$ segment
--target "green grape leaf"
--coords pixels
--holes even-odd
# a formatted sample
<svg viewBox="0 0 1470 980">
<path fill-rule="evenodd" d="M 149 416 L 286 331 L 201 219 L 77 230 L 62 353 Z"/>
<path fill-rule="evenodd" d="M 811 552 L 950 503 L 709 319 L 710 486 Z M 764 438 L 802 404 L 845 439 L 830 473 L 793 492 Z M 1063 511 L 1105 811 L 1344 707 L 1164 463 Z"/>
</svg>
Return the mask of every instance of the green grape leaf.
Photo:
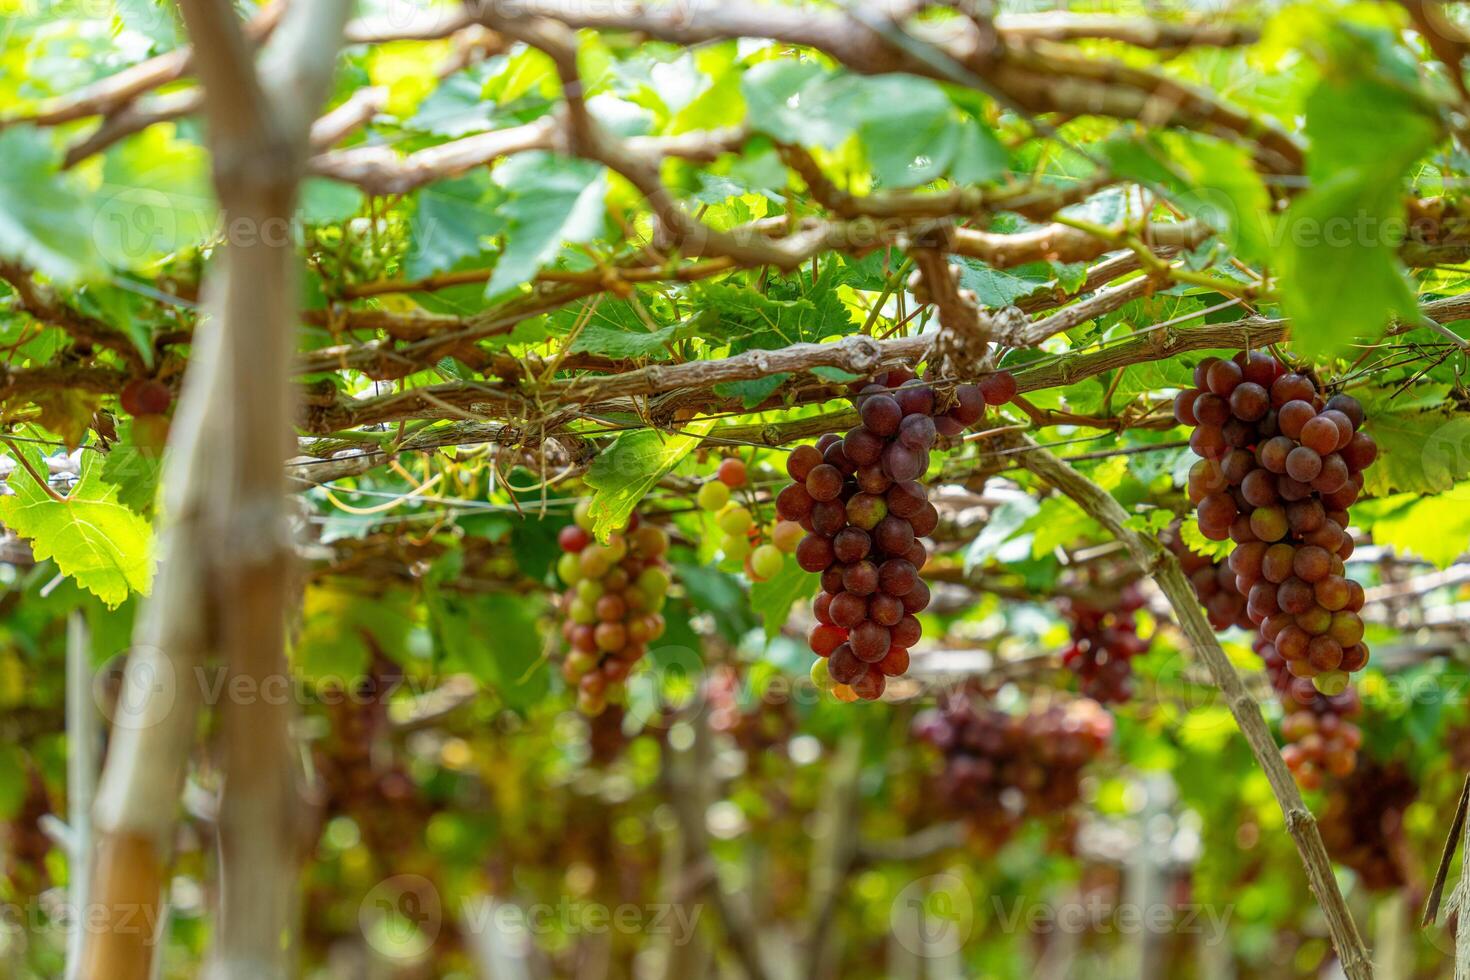
<svg viewBox="0 0 1470 980">
<path fill-rule="evenodd" d="M 1227 558 L 1235 545 L 1230 540 L 1216 541 L 1207 538 L 1200 532 L 1197 521 L 1191 518 L 1187 518 L 1181 521 L 1180 527 L 1182 540 L 1190 550 L 1215 560 Z"/>
<path fill-rule="evenodd" d="M 127 428 L 132 424 L 128 422 L 119 426 L 119 433 L 123 441 L 113 445 L 103 458 L 100 475 L 102 480 L 117 489 L 117 501 L 145 517 L 152 513 L 162 468 L 161 456 L 138 449 L 128 443 Z"/>
<path fill-rule="evenodd" d="M 1435 493 L 1446 490 L 1457 481 L 1470 476 L 1470 417 L 1452 415 L 1439 411 L 1403 411 L 1392 401 L 1364 396 L 1366 420 L 1363 430 L 1376 441 L 1380 452 L 1374 463 L 1363 472 L 1365 495 L 1386 496 L 1395 492 Z"/>
<path fill-rule="evenodd" d="M 590 504 L 590 512 L 594 520 L 594 532 L 600 541 L 606 542 L 610 534 L 626 525 L 634 509 L 653 486 L 698 445 L 715 424 L 713 418 L 699 418 L 684 424 L 677 435 L 649 429 L 627 432 L 620 436 L 594 460 L 584 480 L 595 491 Z"/>
<path fill-rule="evenodd" d="M 606 169 L 582 160 L 573 160 L 547 153 L 537 152 L 518 155 L 496 169 L 494 179 L 506 194 L 498 212 L 505 221 L 505 246 L 485 291 L 486 298 L 494 298 L 530 280 L 541 267 L 555 257 L 565 243 L 587 241 L 599 235 L 605 223 Z"/>
<path fill-rule="evenodd" d="M 504 232 L 506 219 L 495 211 L 493 189 L 482 172 L 461 178 L 441 181 L 419 191 L 410 223 L 411 246 L 404 265 L 408 276 L 415 279 L 453 268 L 460 261 L 481 256 L 485 250 L 485 240 Z"/>
<path fill-rule="evenodd" d="M 510 594 L 464 595 L 444 591 L 440 586 L 458 576 L 463 557 L 452 553 L 436 561 L 425 580 L 425 598 L 429 623 L 442 669 L 466 672 L 499 696 L 512 709 L 523 712 L 544 698 L 549 688 L 549 675 L 543 663 L 545 647 L 537 622 L 543 604 Z"/>
<path fill-rule="evenodd" d="M 793 557 L 788 556 L 778 574 L 767 580 L 753 583 L 750 592 L 750 608 L 762 617 L 766 638 L 770 640 L 779 635 L 789 617 L 791 608 L 795 602 L 815 593 L 819 577 L 801 569 Z"/>
<path fill-rule="evenodd" d="M 116 488 L 101 480 L 101 463 L 94 453 L 86 453 L 80 479 L 65 501 L 55 500 L 42 489 L 24 466 L 17 466 L 7 482 L 15 494 L 0 499 L 0 522 L 30 542 L 37 560 L 54 559 L 59 570 L 96 595 L 111 608 L 116 608 L 133 592 L 146 594 L 150 589 L 153 568 L 150 525 L 134 511 L 118 501 Z M 38 474 L 46 474 L 46 464 L 41 454 L 28 446 L 21 449 Z"/>
<path fill-rule="evenodd" d="M 97 226 L 104 254 L 110 263 L 123 268 L 141 267 L 188 246 L 198 245 L 215 232 L 220 219 L 210 175 L 208 154 L 203 145 L 180 136 L 174 124 L 159 124 L 148 128 L 113 147 L 104 156 L 102 198 L 98 205 Z M 236 227 L 231 233 L 252 234 Z"/>
<path fill-rule="evenodd" d="M 1308 162 L 1309 189 L 1292 202 L 1278 230 L 1277 259 L 1284 311 L 1293 319 L 1292 339 L 1308 357 L 1337 352 L 1355 335 L 1378 336 L 1393 317 L 1413 318 L 1417 314 L 1414 294 L 1396 256 L 1403 230 L 1403 181 L 1411 166 L 1439 140 L 1440 128 L 1437 111 L 1413 89 L 1384 79 L 1369 66 L 1352 64 L 1326 74 L 1307 99 L 1305 127 L 1311 146 Z"/>
<path fill-rule="evenodd" d="M 397 663 L 406 663 L 415 613 L 409 595 L 401 590 L 369 596 L 328 585 L 308 585 L 303 597 L 302 618 L 303 626 L 292 654 L 293 664 L 307 677 L 316 682 L 345 681 L 361 676 L 368 670 L 375 649 L 381 651 Z"/>
<path fill-rule="evenodd" d="M 54 151 L 48 135 L 31 127 L 13 126 L 0 132 L 0 256 L 26 264 L 60 283 L 95 277 L 103 266 L 96 244 L 98 214 L 83 196 L 77 179 L 72 174 L 58 172 L 58 154 Z"/>
<path fill-rule="evenodd" d="M 1370 514 L 1369 507 L 1383 510 L 1364 522 L 1372 534 L 1375 544 L 1390 546 L 1401 552 L 1416 555 L 1445 569 L 1470 547 L 1470 484 L 1462 483 L 1447 491 L 1431 496 L 1399 495 L 1354 508 L 1354 519 Z"/>
</svg>

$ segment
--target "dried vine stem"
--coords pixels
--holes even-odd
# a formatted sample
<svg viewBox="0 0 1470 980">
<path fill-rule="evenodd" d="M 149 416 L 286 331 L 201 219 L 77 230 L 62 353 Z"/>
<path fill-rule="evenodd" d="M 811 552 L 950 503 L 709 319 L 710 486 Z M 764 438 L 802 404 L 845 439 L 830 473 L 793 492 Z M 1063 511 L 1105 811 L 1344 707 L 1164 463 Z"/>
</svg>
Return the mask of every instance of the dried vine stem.
<svg viewBox="0 0 1470 980">
<path fill-rule="evenodd" d="M 1286 827 L 1296 845 L 1311 886 L 1322 909 L 1344 973 L 1351 980 L 1372 980 L 1373 970 L 1371 960 L 1340 891 L 1315 820 L 1284 763 L 1258 706 L 1220 645 L 1174 555 L 1154 539 L 1136 533 L 1127 526 L 1128 514 L 1108 492 L 1048 451 L 1022 435 L 1006 439 L 1019 450 L 1018 463 L 1068 497 L 1124 543 L 1134 560 L 1148 571 L 1168 599 L 1193 650 L 1203 660 L 1263 772 L 1284 815 Z"/>
</svg>

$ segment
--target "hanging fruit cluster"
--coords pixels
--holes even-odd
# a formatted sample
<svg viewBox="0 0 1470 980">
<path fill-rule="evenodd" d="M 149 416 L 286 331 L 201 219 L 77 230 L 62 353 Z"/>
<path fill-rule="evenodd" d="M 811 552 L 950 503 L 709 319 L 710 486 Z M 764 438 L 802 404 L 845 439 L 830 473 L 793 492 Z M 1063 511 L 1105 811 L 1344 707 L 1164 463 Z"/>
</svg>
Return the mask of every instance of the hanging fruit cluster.
<svg viewBox="0 0 1470 980">
<path fill-rule="evenodd" d="M 695 498 L 701 510 L 712 514 L 720 533 L 719 543 L 721 551 L 727 561 L 740 566 L 751 581 L 763 581 L 778 575 L 785 563 L 786 556 L 794 552 L 804 532 L 794 521 L 778 521 L 770 530 L 768 535 L 764 534 L 752 507 L 733 499 L 734 492 L 748 488 L 748 473 L 744 461 L 734 457 L 727 457 L 719 463 L 715 477 L 702 484 Z"/>
<path fill-rule="evenodd" d="M 1341 777 L 1354 771 L 1363 734 L 1353 721 L 1361 712 L 1361 702 L 1352 687 L 1331 696 L 1319 692 L 1310 679 L 1292 676 L 1284 660 L 1271 644 L 1257 637 L 1254 650 L 1263 658 L 1269 679 L 1283 707 L 1284 715 L 1281 728 L 1285 745 L 1282 750 L 1283 760 L 1304 789 L 1316 789 L 1322 785 L 1324 774 Z"/>
<path fill-rule="evenodd" d="M 1418 796 L 1418 786 L 1400 763 L 1384 764 L 1366 760 L 1353 774 L 1333 785 L 1319 820 L 1323 841 L 1331 858 L 1357 872 L 1366 888 L 1377 891 L 1402 889 L 1408 882 L 1413 858 L 1404 830 L 1404 813 Z"/>
<path fill-rule="evenodd" d="M 1247 599 L 1247 616 L 1280 654 L 1293 676 L 1313 678 L 1318 688 L 1330 695 L 1346 688 L 1349 674 L 1362 668 L 1368 659 L 1359 612 L 1364 600 L 1362 588 L 1345 576 L 1344 561 L 1353 551 L 1347 510 L 1360 493 L 1364 472 L 1378 453 L 1372 438 L 1359 430 L 1364 420 L 1362 405 L 1346 394 L 1324 399 L 1312 381 L 1263 352 L 1241 352 L 1230 360 L 1208 357 L 1195 368 L 1195 388 L 1180 392 L 1175 401 L 1176 419 L 1195 428 L 1189 443 L 1200 459 L 1189 472 L 1189 497 L 1197 506 L 1198 527 L 1207 538 L 1237 543 L 1228 560 L 1237 591 Z"/>
<path fill-rule="evenodd" d="M 1206 611 L 1207 619 L 1215 630 L 1222 631 L 1234 626 L 1252 630 L 1254 626 L 1246 611 L 1246 598 L 1236 589 L 1234 572 L 1226 560 L 1216 560 L 1190 549 L 1183 539 L 1177 521 L 1167 527 L 1161 537 L 1166 546 L 1175 554 L 1198 599 Z"/>
<path fill-rule="evenodd" d="M 1067 596 L 1059 600 L 1061 611 L 1070 624 L 1072 641 L 1062 655 L 1063 664 L 1079 676 L 1081 693 L 1102 704 L 1127 702 L 1132 696 L 1132 659 L 1148 651 L 1149 643 L 1137 633 L 1136 612 L 1144 606 L 1143 596 L 1136 586 L 1130 585 L 1119 594 L 1117 601 L 1104 608 L 1090 600 Z"/>
<path fill-rule="evenodd" d="M 939 516 L 921 479 L 929 467 L 929 454 L 938 435 L 955 435 L 981 420 L 989 396 L 1004 401 L 1014 396 L 1015 384 L 1008 374 L 985 389 L 975 384 L 958 385 L 951 407 L 937 416 L 938 396 L 934 388 L 905 369 L 894 369 L 859 387 L 855 399 L 862 422 L 843 437 L 827 434 L 814 446 L 798 446 L 788 458 L 787 471 L 794 482 L 781 491 L 776 500 L 779 518 L 795 522 L 807 533 L 794 552 L 801 569 L 823 576 L 812 610 L 818 622 L 809 635 L 810 648 L 821 659 L 813 668 L 813 681 L 842 700 L 875 700 L 884 692 L 887 677 L 902 675 L 909 666 L 909 650 L 922 633 L 915 615 L 927 607 L 931 593 L 919 575 L 929 555 L 920 539 L 935 530 Z"/>
<path fill-rule="evenodd" d="M 935 747 L 944 756 L 944 767 L 935 782 L 942 808 L 966 820 L 976 838 L 995 847 L 1006 841 L 1027 818 L 1042 818 L 1063 812 L 1080 798 L 1083 767 L 1103 753 L 1112 736 L 1113 720 L 1095 700 L 1077 699 L 1014 715 L 986 705 L 978 706 L 968 696 L 956 695 L 916 717 L 912 728 L 915 736 Z"/>
<path fill-rule="evenodd" d="M 625 531 L 611 533 L 606 544 L 598 544 L 592 536 L 592 519 L 585 502 L 576 508 L 574 523 L 562 529 L 558 541 L 564 553 L 557 563 L 558 575 L 567 587 L 561 599 L 562 633 L 570 649 L 561 667 L 565 681 L 577 687 L 578 708 L 588 715 L 600 714 L 609 703 L 621 703 L 630 671 L 647 653 L 647 645 L 662 636 L 665 626 L 662 613 L 671 579 L 664 557 L 670 542 L 664 530 L 641 522 L 635 513 Z"/>
</svg>

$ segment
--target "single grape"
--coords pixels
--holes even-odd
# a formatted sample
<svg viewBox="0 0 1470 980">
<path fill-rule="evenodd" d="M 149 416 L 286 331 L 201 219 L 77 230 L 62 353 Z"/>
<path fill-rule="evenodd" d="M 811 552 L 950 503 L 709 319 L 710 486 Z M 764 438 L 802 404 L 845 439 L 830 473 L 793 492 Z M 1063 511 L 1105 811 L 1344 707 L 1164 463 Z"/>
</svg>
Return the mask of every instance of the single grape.
<svg viewBox="0 0 1470 980">
<path fill-rule="evenodd" d="M 917 380 L 911 380 L 906 382 L 893 393 L 895 399 L 899 404 L 905 416 L 914 415 L 932 416 L 935 405 L 935 395 L 931 387 Z"/>
<path fill-rule="evenodd" d="M 879 576 L 878 567 L 874 562 L 865 559 L 847 566 L 843 574 L 843 585 L 848 592 L 860 596 L 870 595 L 878 589 L 879 583 Z"/>
<path fill-rule="evenodd" d="M 1249 381 L 1243 381 L 1233 389 L 1230 398 L 1230 408 L 1236 418 L 1249 422 L 1254 422 L 1262 419 L 1271 408 L 1269 391 L 1259 384 Z"/>
<path fill-rule="evenodd" d="M 733 537 L 747 534 L 754 525 L 754 520 L 749 510 L 743 506 L 736 504 L 730 504 L 720 511 L 717 517 L 717 523 L 721 530 Z M 708 486 L 721 484 L 706 484 Z"/>
<path fill-rule="evenodd" d="M 939 520 L 939 513 L 932 503 L 926 503 L 922 509 L 910 519 L 913 534 L 917 537 L 929 536 L 937 527 Z"/>
<path fill-rule="evenodd" d="M 882 456 L 883 471 L 896 483 L 917 479 L 923 475 L 924 467 L 921 454 L 897 442 L 892 442 L 884 450 Z"/>
<path fill-rule="evenodd" d="M 791 520 L 782 520 L 777 522 L 771 533 L 771 541 L 781 552 L 789 554 L 794 552 L 803 535 L 803 531 L 799 524 Z"/>
<path fill-rule="evenodd" d="M 788 475 L 795 481 L 803 484 L 813 468 L 822 463 L 821 452 L 816 446 L 803 445 L 795 448 L 788 457 L 786 467 Z"/>
<path fill-rule="evenodd" d="M 866 531 L 877 527 L 888 515 L 888 506 L 884 497 L 864 492 L 856 494 L 848 501 L 845 510 L 846 521 L 856 528 Z"/>
<path fill-rule="evenodd" d="M 840 684 L 850 684 L 866 673 L 867 665 L 856 656 L 850 643 L 844 642 L 834 649 L 827 659 L 828 669 L 831 678 Z"/>
<path fill-rule="evenodd" d="M 1293 449 L 1287 458 L 1287 474 L 1293 479 L 1308 485 L 1322 471 L 1322 458 L 1316 451 L 1304 445 Z"/>
<path fill-rule="evenodd" d="M 894 435 L 898 430 L 904 414 L 897 400 L 887 393 L 871 395 L 863 402 L 860 411 L 864 426 L 876 436 L 885 437 Z"/>
<path fill-rule="evenodd" d="M 1210 392 L 1201 392 L 1193 403 L 1193 411 L 1199 425 L 1209 427 L 1219 427 L 1224 425 L 1232 416 L 1229 402 L 1218 395 Z"/>
<path fill-rule="evenodd" d="M 867 612 L 867 602 L 864 597 L 848 592 L 843 592 L 836 595 L 830 603 L 829 611 L 835 625 L 841 628 L 850 630 L 866 620 Z"/>
<path fill-rule="evenodd" d="M 799 544 L 795 553 L 798 564 L 803 570 L 810 572 L 820 572 L 833 562 L 834 554 L 830 539 L 814 535 L 806 535 Z"/>
<path fill-rule="evenodd" d="M 928 501 L 927 493 L 922 485 L 913 480 L 893 484 L 886 493 L 886 501 L 888 512 L 900 518 L 910 518 L 921 510 Z"/>
<path fill-rule="evenodd" d="M 780 573 L 785 561 L 783 552 L 773 544 L 765 544 L 756 548 L 752 553 L 749 560 L 752 568 L 759 577 L 769 579 Z"/>
<path fill-rule="evenodd" d="M 1194 403 L 1201 393 L 1196 389 L 1185 389 L 1176 395 L 1174 401 L 1174 417 L 1178 423 L 1192 427 L 1198 425 L 1199 421 L 1194 412 Z"/>
<path fill-rule="evenodd" d="M 912 611 L 903 615 L 898 624 L 891 629 L 891 642 L 910 650 L 922 636 L 922 629 L 917 619 L 913 616 Z M 905 604 L 908 609 L 908 596 L 904 596 Z M 915 594 L 911 592 L 909 596 Z"/>
<path fill-rule="evenodd" d="M 892 558 L 882 563 L 879 569 L 879 588 L 888 595 L 898 597 L 906 596 L 915 589 L 920 582 L 915 565 L 903 558 Z"/>
<path fill-rule="evenodd" d="M 1243 378 L 1243 372 L 1240 366 L 1231 361 L 1225 360 L 1219 360 L 1210 366 L 1206 373 L 1206 385 L 1210 391 L 1223 397 L 1231 395 Z"/>
<path fill-rule="evenodd" d="M 872 620 L 866 620 L 852 630 L 848 640 L 857 658 L 865 663 L 875 663 L 883 659 L 891 644 L 890 629 Z"/>
<path fill-rule="evenodd" d="M 1310 403 L 1315 394 L 1315 387 L 1310 380 L 1300 374 L 1292 373 L 1286 373 L 1277 378 L 1271 386 L 1271 392 L 1273 405 L 1279 408 L 1290 401 L 1299 400 Z"/>
<path fill-rule="evenodd" d="M 842 471 L 829 463 L 823 463 L 813 468 L 806 480 L 806 490 L 813 500 L 821 502 L 832 501 L 841 495 L 844 477 Z"/>
<path fill-rule="evenodd" d="M 1279 541 L 1287 532 L 1287 522 L 1284 508 L 1279 505 L 1255 508 L 1250 514 L 1250 528 L 1259 540 L 1270 542 Z"/>
<path fill-rule="evenodd" d="M 1276 503 L 1279 498 L 1276 476 L 1266 469 L 1257 468 L 1250 471 L 1241 482 L 1241 492 L 1247 503 L 1252 507 L 1265 507 Z"/>
<path fill-rule="evenodd" d="M 746 465 L 741 459 L 734 457 L 727 457 L 718 465 L 717 476 L 720 482 L 731 488 L 737 488 L 743 486 L 746 482 L 747 476 Z"/>
<path fill-rule="evenodd" d="M 903 418 L 897 438 L 905 447 L 915 451 L 926 451 L 933 445 L 937 433 L 932 419 L 926 415 L 910 415 Z"/>
<path fill-rule="evenodd" d="M 886 687 L 886 678 L 879 669 L 869 669 L 852 683 L 851 688 L 858 698 L 868 701 L 876 701 L 881 697 Z"/>
<path fill-rule="evenodd" d="M 905 613 L 901 599 L 896 596 L 880 592 L 869 598 L 868 615 L 873 622 L 885 627 L 890 627 L 896 625 Z"/>
<path fill-rule="evenodd" d="M 850 526 L 838 532 L 832 541 L 834 554 L 837 560 L 846 563 L 856 562 L 866 557 L 871 550 L 872 542 L 868 533 L 858 527 Z"/>
<path fill-rule="evenodd" d="M 931 592 L 926 582 L 921 578 L 915 584 L 913 589 L 901 596 L 906 611 L 910 614 L 915 614 L 922 611 L 928 607 L 931 597 Z M 912 643 L 901 643 L 905 646 L 912 646 Z"/>
<path fill-rule="evenodd" d="M 893 677 L 900 676 L 907 672 L 910 665 L 910 656 L 908 650 L 895 644 L 891 644 L 887 654 L 876 664 L 877 670 L 886 676 Z"/>
<path fill-rule="evenodd" d="M 832 625 L 818 624 L 809 631 L 808 638 L 809 648 L 820 657 L 826 658 L 847 639 L 847 631 Z"/>
<path fill-rule="evenodd" d="M 886 443 L 883 438 L 864 426 L 859 426 L 850 430 L 844 438 L 842 445 L 845 456 L 860 468 L 879 462 Z"/>
<path fill-rule="evenodd" d="M 979 386 L 983 398 L 986 404 L 994 406 L 1005 404 L 1014 399 L 1018 392 L 1018 387 L 1014 377 L 1009 371 L 999 371 L 981 380 Z"/>
<path fill-rule="evenodd" d="M 907 520 L 890 515 L 880 522 L 874 529 L 873 539 L 879 550 L 888 555 L 901 555 L 911 547 L 915 539 L 915 527 Z"/>
<path fill-rule="evenodd" d="M 984 397 L 978 386 L 971 384 L 963 384 L 956 387 L 955 392 L 956 403 L 950 410 L 950 414 L 965 427 L 973 425 L 983 417 L 985 405 Z"/>
<path fill-rule="evenodd" d="M 810 518 L 814 533 L 824 537 L 832 537 L 842 529 L 848 522 L 846 509 L 840 500 L 818 502 L 814 504 Z"/>
<path fill-rule="evenodd" d="M 803 484 L 794 484 L 784 488 L 776 497 L 776 509 L 778 516 L 787 521 L 798 522 L 811 516 L 815 501 L 807 492 Z"/>
<path fill-rule="evenodd" d="M 564 552 L 575 554 L 582 551 L 592 540 L 591 535 L 584 529 L 572 523 L 562 528 L 558 535 L 558 543 Z"/>
</svg>

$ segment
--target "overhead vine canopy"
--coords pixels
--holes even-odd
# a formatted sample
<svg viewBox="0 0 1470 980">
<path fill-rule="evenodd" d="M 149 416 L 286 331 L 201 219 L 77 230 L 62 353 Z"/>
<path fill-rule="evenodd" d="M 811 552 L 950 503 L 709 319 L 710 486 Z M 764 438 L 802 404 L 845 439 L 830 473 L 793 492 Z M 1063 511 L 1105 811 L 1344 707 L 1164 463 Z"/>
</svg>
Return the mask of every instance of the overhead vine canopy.
<svg viewBox="0 0 1470 980">
<path fill-rule="evenodd" d="M 1034 701 L 1038 741 L 1111 728 L 1107 716 L 1038 706 L 1056 687 L 1112 703 L 1122 734 L 1115 767 L 1169 770 L 1194 808 L 1222 821 L 1209 846 L 1236 850 L 1237 807 L 1296 847 L 1301 863 L 1274 868 L 1278 897 L 1311 885 L 1323 918 L 1304 927 L 1276 908 L 1260 921 L 1329 942 L 1348 977 L 1373 975 L 1331 860 L 1377 882 L 1345 826 L 1351 782 L 1389 786 L 1406 765 L 1438 802 L 1459 785 L 1434 744 L 1464 710 L 1456 694 L 1412 707 L 1371 697 L 1399 678 L 1451 680 L 1464 639 L 1453 602 L 1470 536 L 1467 369 L 1470 329 L 1464 32 L 1439 3 L 1243 4 L 1207 14 L 1135 4 L 1037 13 L 975 3 L 515 0 L 452 4 L 245 2 L 119 0 L 58 14 L 0 0 L 0 394 L 9 494 L 0 500 L 11 596 L 3 605 L 19 708 L 0 804 L 42 805 L 61 765 L 35 739 L 61 730 L 60 683 L 32 683 L 61 662 L 66 614 L 85 610 L 96 667 L 132 646 L 128 684 L 142 684 L 142 661 L 183 676 L 216 658 L 255 682 L 285 673 L 312 693 L 318 789 L 360 762 L 341 726 L 392 727 L 319 709 L 320 692 L 408 676 L 418 694 L 393 693 L 398 729 L 433 731 L 445 780 L 393 770 L 412 820 L 440 822 L 443 895 L 510 892 L 509 877 L 468 842 L 474 808 L 444 786 L 505 752 L 475 725 L 515 714 L 547 753 L 555 714 L 570 705 L 667 722 L 690 669 L 725 684 L 805 678 L 816 650 L 820 690 L 886 704 L 808 703 L 802 737 L 899 719 L 937 694 L 951 726 L 1000 724 L 944 693 L 957 678 L 1009 710 Z M 257 905 L 294 882 L 284 828 L 250 837 L 263 815 L 298 812 L 295 706 L 221 712 L 223 781 L 191 757 L 199 708 L 221 705 L 206 691 L 113 736 L 100 789 L 95 894 L 115 911 L 128 868 L 151 909 L 178 836 L 170 800 L 186 782 L 219 794 L 220 864 L 275 869 L 222 901 Z M 915 851 L 912 819 L 840 867 L 922 860 L 954 847 L 951 823 Z M 748 912 L 714 898 L 730 959 L 752 977 L 772 969 Z M 221 927 L 216 962 L 238 970 L 287 910 Z M 812 969 L 879 970 L 858 948 L 830 950 L 831 907 L 808 936 Z M 1449 819 L 1413 823 L 1419 867 L 1396 885 L 1417 900 Z M 93 941 L 88 964 L 145 977 L 152 948 Z M 1192 765 L 1237 746 L 1240 795 L 1200 786 Z M 474 845 L 530 865 L 535 821 Z M 877 595 L 854 620 L 882 641 L 868 658 L 836 595 Z M 1360 749 L 1345 700 L 1361 697 L 1385 743 Z M 352 907 L 359 896 L 322 857 L 311 886 Z M 1275 703 L 1262 667 L 1280 692 L 1317 676 L 1315 708 Z M 830 495 L 810 472 L 854 429 Z M 1209 868 L 1211 900 L 1235 894 L 1240 860 Z M 1308 805 L 1325 779 L 1337 819 L 1322 839 Z M 333 798 L 376 850 L 396 834 Z M 927 583 L 894 585 L 872 558 L 910 562 Z M 455 875 L 455 848 L 470 849 L 492 884 Z M 677 753 L 659 785 L 676 797 L 691 777 Z M 244 779 L 260 731 L 273 772 Z M 1431 745 L 1409 758 L 1387 758 L 1408 735 Z M 956 765 L 941 723 L 920 729 Z M 844 682 L 837 648 L 868 662 Z M 889 487 L 919 486 L 908 510 Z M 1220 698 L 1192 710 L 1181 690 Z M 872 586 L 842 575 L 866 562 Z"/>
</svg>

